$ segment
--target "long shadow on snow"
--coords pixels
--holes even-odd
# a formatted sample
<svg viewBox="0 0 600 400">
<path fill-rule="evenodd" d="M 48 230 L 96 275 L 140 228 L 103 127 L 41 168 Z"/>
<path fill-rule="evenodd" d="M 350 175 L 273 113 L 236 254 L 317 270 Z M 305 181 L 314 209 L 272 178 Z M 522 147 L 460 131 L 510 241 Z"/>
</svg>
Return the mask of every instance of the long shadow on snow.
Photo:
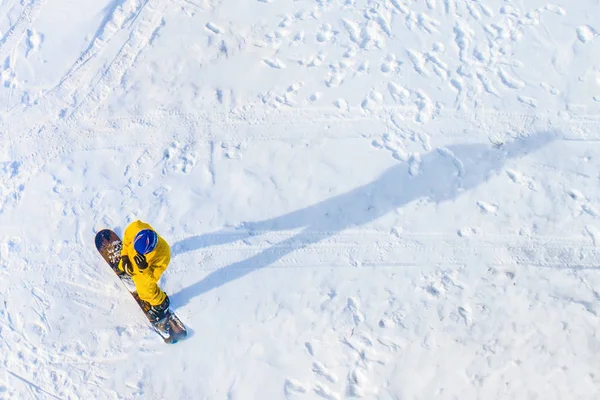
<svg viewBox="0 0 600 400">
<path fill-rule="evenodd" d="M 249 258 L 232 264 L 211 273 L 202 280 L 187 287 L 171 296 L 175 303 L 184 304 L 195 297 L 273 263 L 291 252 L 318 242 L 346 229 L 366 224 L 416 199 L 427 198 L 438 203 L 457 198 L 460 194 L 475 188 L 501 169 L 508 159 L 521 157 L 539 149 L 556 138 L 553 132 L 542 132 L 504 144 L 498 148 L 484 144 L 462 144 L 436 150 L 424 155 L 421 161 L 420 171 L 417 176 L 410 176 L 405 163 L 400 163 L 388 169 L 375 181 L 308 207 L 274 218 L 258 222 L 244 223 L 239 232 L 223 231 L 188 238 L 174 244 L 174 255 L 213 245 L 218 245 L 248 238 L 249 232 L 260 231 L 292 230 L 304 227 L 303 231 L 288 239 Z"/>
</svg>

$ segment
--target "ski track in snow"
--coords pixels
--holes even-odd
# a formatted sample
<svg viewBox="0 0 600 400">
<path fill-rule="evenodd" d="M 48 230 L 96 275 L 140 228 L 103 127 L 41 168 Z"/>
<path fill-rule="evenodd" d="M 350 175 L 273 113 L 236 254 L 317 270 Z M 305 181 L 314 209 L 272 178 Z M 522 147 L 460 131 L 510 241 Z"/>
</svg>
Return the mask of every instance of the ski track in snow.
<svg viewBox="0 0 600 400">
<path fill-rule="evenodd" d="M 15 23 L 11 25 L 9 29 L 5 32 L 0 40 L 0 59 L 4 60 L 11 57 L 18 42 L 22 40 L 32 22 L 33 22 L 40 12 L 43 6 L 47 2 L 44 0 L 40 0 L 36 1 L 32 1 L 24 6 L 20 14 Z"/>
<path fill-rule="evenodd" d="M 104 48 L 123 27 L 118 24 L 126 25 L 139 16 L 142 12 L 144 7 L 148 2 L 139 3 L 139 1 L 126 1 L 119 6 L 113 9 L 112 14 L 100 28 L 97 33 L 91 40 L 89 46 L 62 77 L 57 85 L 43 94 L 42 98 L 35 100 L 35 104 L 46 104 L 56 100 L 67 103 L 73 98 L 81 97 L 79 91 L 89 85 L 91 77 L 89 77 L 92 60 L 100 54 Z M 63 117 L 69 113 L 65 110 L 60 110 Z M 110 67 L 104 74 L 110 73 Z M 24 111 L 19 110 L 20 114 Z M 136 28 L 140 25 L 136 24 Z"/>
<path fill-rule="evenodd" d="M 0 294 L 0 398 L 214 398 L 370 398 L 499 397 L 594 398 L 598 393 L 594 336 L 599 314 L 600 208 L 596 163 L 600 152 L 600 104 L 592 92 L 598 81 L 598 33 L 592 0 L 579 7 L 568 2 L 526 4 L 453 0 L 289 3 L 262 1 L 237 6 L 214 0 L 126 0 L 96 5 L 102 17 L 81 14 L 91 25 L 49 28 L 44 21 L 65 10 L 67 2 L 28 1 L 0 3 L 0 78 L 4 104 L 0 113 Z M 190 327 L 190 339 L 165 349 L 92 247 L 91 239 L 97 230 L 110 226 L 120 233 L 136 217 L 151 222 L 172 245 L 173 261 L 162 281 L 184 323 Z M 69 36 L 76 56 L 53 55 L 53 43 Z M 40 73 L 55 57 L 63 57 L 55 75 Z M 178 371 L 179 385 L 158 370 Z"/>
</svg>

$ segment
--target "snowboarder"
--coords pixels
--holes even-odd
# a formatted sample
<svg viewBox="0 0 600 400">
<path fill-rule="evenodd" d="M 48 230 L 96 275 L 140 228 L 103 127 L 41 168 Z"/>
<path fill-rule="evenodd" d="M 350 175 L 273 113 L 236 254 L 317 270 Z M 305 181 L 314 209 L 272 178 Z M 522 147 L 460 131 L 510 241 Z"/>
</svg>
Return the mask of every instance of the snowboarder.
<svg viewBox="0 0 600 400">
<path fill-rule="evenodd" d="M 160 288 L 157 283 L 170 262 L 170 248 L 166 241 L 147 223 L 137 220 L 129 225 L 125 230 L 122 242 L 121 259 L 118 265 L 118 273 L 129 275 L 134 282 L 138 296 L 143 303 L 143 307 L 150 320 L 159 321 L 165 317 L 170 304 L 169 297 Z"/>
</svg>

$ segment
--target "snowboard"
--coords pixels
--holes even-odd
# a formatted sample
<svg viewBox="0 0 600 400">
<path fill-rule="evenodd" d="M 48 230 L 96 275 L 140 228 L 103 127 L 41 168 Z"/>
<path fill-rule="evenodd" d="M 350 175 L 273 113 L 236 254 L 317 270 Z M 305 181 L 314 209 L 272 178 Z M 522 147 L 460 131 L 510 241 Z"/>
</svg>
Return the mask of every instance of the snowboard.
<svg viewBox="0 0 600 400">
<path fill-rule="evenodd" d="M 146 312 L 149 308 L 148 304 L 142 301 L 135 290 L 135 286 L 130 276 L 125 274 L 119 274 L 118 266 L 121 256 L 122 242 L 119 236 L 113 230 L 105 229 L 97 233 L 95 239 L 95 245 L 100 254 L 123 283 L 136 301 L 146 316 Z M 158 321 L 149 320 L 151 326 L 162 338 L 167 343 L 175 343 L 187 336 L 187 330 L 175 313 L 169 308 L 166 313 L 166 317 Z"/>
</svg>

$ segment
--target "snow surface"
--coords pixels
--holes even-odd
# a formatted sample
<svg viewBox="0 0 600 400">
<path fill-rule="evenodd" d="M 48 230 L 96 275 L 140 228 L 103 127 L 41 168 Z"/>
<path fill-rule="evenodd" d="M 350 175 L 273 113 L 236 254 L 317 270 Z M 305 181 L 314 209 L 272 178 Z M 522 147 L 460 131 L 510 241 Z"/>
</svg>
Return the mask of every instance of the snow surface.
<svg viewBox="0 0 600 400">
<path fill-rule="evenodd" d="M 600 399 L 600 5 L 597 0 L 295 0 L 53 0 L 2 0 L 0 8 L 0 274 L 0 399 L 39 399 Z M 94 233 L 106 226 L 120 232 L 137 217 L 152 224 L 171 243 L 174 257 L 161 282 L 191 336 L 177 345 L 165 345 L 146 325 L 142 314 L 94 249 Z"/>
</svg>

